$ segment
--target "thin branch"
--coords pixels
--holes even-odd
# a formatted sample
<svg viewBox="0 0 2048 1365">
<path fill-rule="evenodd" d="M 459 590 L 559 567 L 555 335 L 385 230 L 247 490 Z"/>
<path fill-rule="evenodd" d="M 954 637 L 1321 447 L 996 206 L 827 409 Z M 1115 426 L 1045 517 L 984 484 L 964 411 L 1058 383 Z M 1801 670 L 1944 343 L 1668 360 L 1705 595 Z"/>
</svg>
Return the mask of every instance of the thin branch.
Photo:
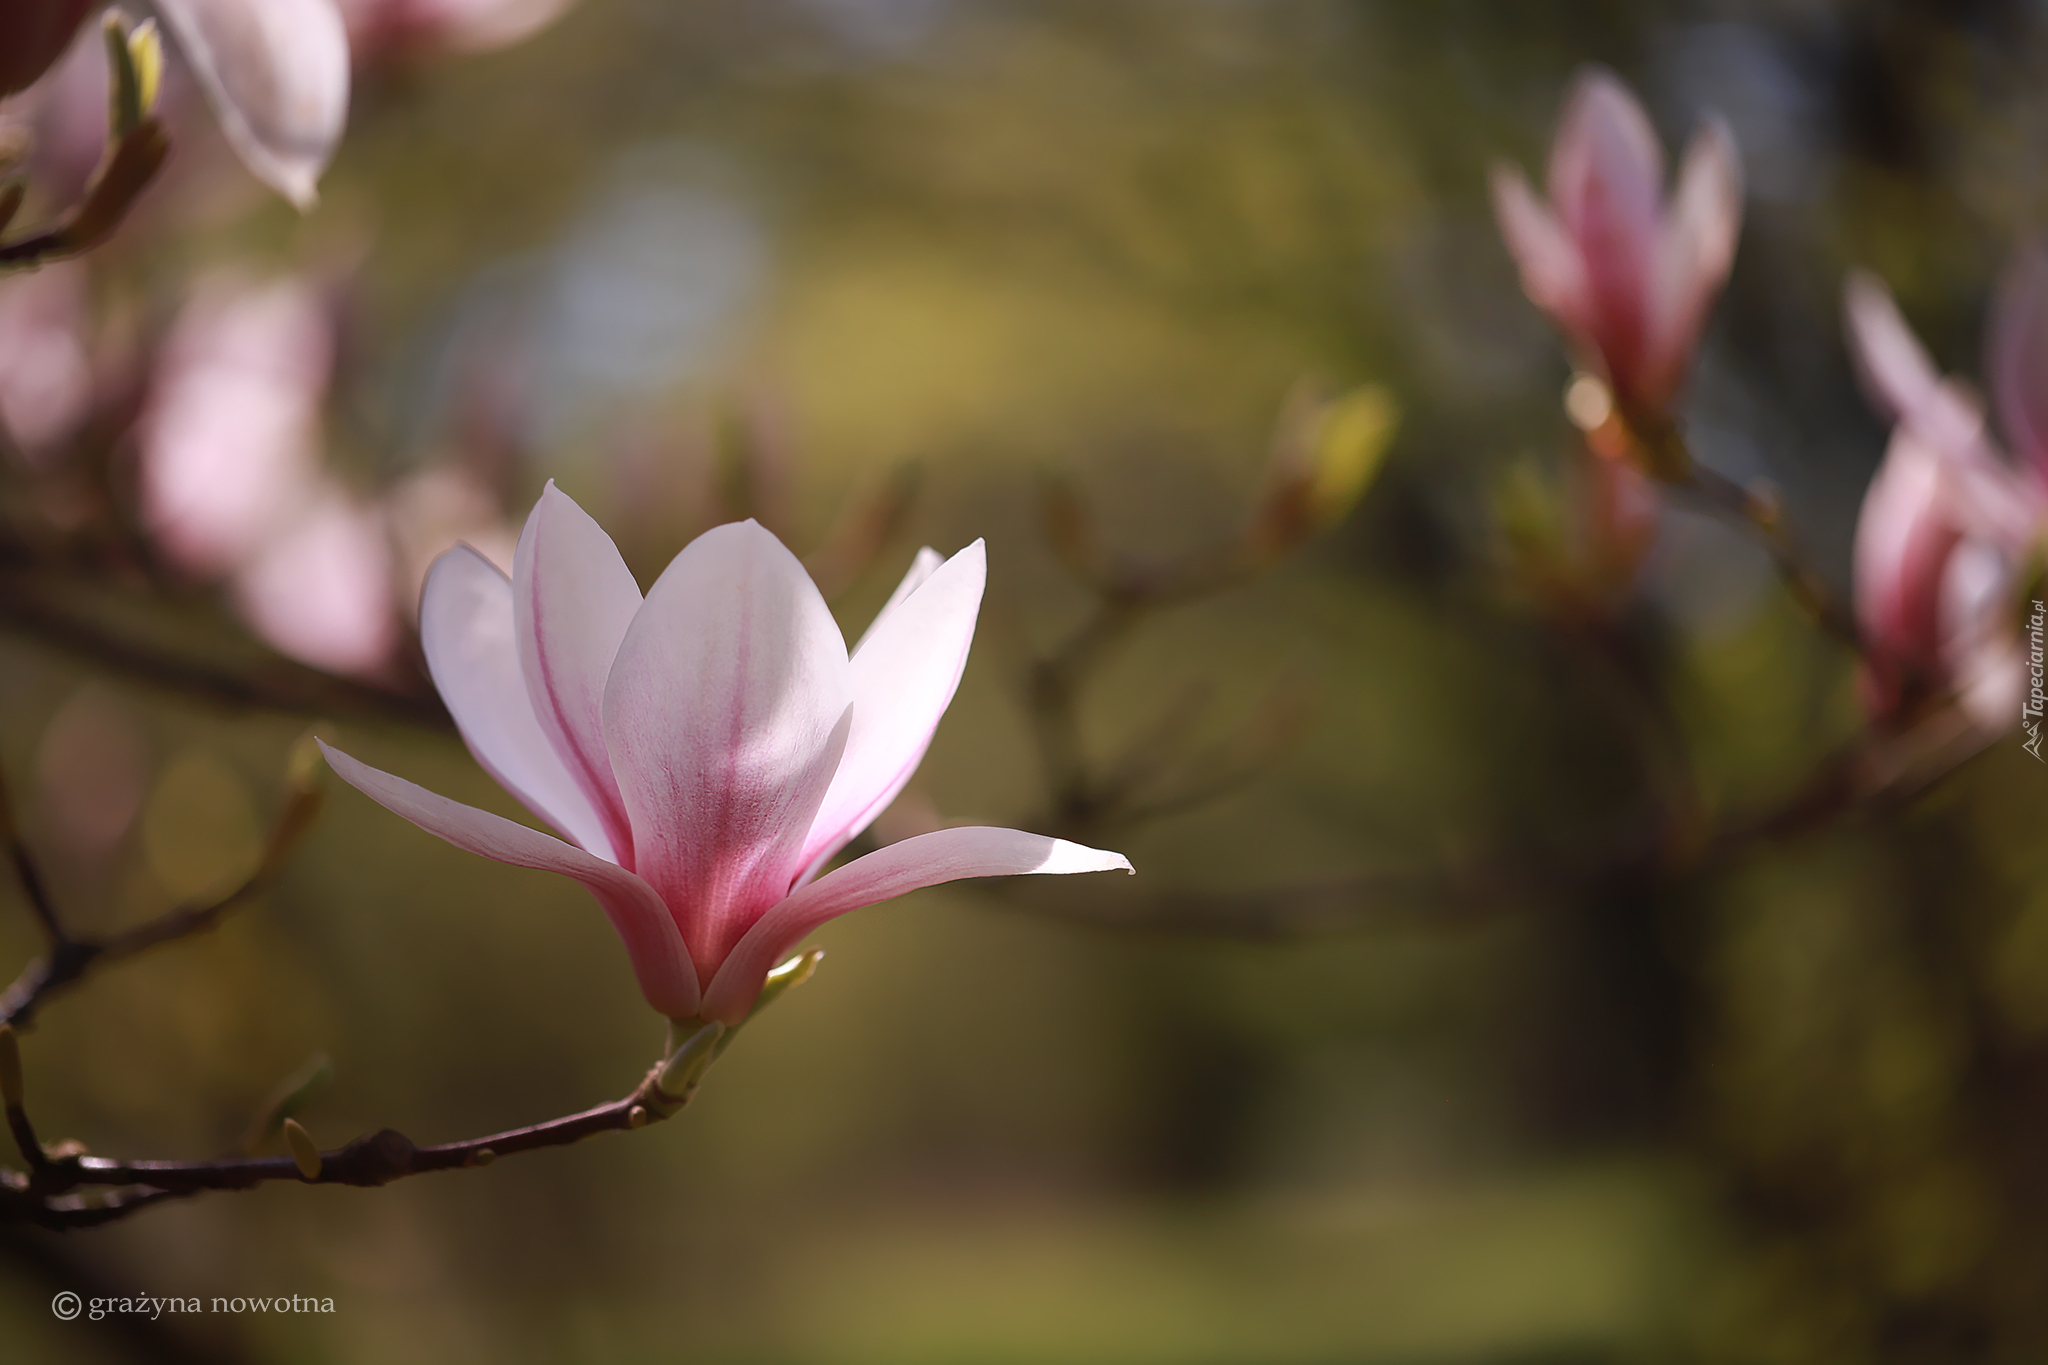
<svg viewBox="0 0 2048 1365">
<path fill-rule="evenodd" d="M 217 898 L 186 904 L 107 938 L 73 937 L 56 928 L 53 916 L 45 922 L 51 929 L 51 947 L 28 964 L 0 996 L 0 1025 L 28 1025 L 49 998 L 79 983 L 91 970 L 138 954 L 157 945 L 212 929 L 227 913 L 270 886 L 280 872 L 290 850 L 315 817 L 320 801 L 310 746 L 303 741 L 295 749 L 290 765 L 286 800 L 266 840 L 256 868 L 243 882 Z"/>
<path fill-rule="evenodd" d="M 1815 624 L 1860 657 L 1863 646 L 1856 625 L 1828 587 L 1824 578 L 1810 564 L 1791 530 L 1781 505 L 1774 498 L 1760 493 L 1694 460 L 1685 479 L 1673 485 L 1717 514 L 1744 526 L 1767 552 L 1792 599 Z"/>
<path fill-rule="evenodd" d="M 29 906 L 54 951 L 60 950 L 70 941 L 63 929 L 43 876 L 20 832 L 4 771 L 0 771 L 0 837 L 5 839 L 9 858 Z"/>
<path fill-rule="evenodd" d="M 439 698 L 425 692 L 407 692 L 326 673 L 266 650 L 247 668 L 229 667 L 136 632 L 124 632 L 54 599 L 32 574 L 0 574 L 0 628 L 7 628 L 157 687 L 234 709 L 256 709 L 298 715 L 353 715 L 400 721 L 445 731 L 453 724 Z"/>
<path fill-rule="evenodd" d="M 243 1157 L 204 1161 L 121 1161 L 38 1147 L 24 1113 L 15 1135 L 32 1167 L 26 1175 L 0 1171 L 0 1222 L 23 1221 L 54 1229 L 94 1226 L 124 1217 L 156 1202 L 214 1191 L 243 1190 L 274 1181 L 372 1187 L 431 1172 L 479 1168 L 505 1156 L 577 1143 L 602 1133 L 639 1129 L 672 1116 L 690 1104 L 705 1069 L 728 1047 L 738 1028 L 673 1020 L 670 1050 L 626 1097 L 570 1115 L 462 1141 L 421 1147 L 391 1128 L 362 1136 L 336 1150 L 281 1157 Z M 824 954 L 814 947 L 774 969 L 747 1020 L 811 975 Z M 22 1106 L 9 1103 L 10 1124 Z M 12 1035 L 0 1035 L 0 1045 L 12 1046 Z"/>
</svg>

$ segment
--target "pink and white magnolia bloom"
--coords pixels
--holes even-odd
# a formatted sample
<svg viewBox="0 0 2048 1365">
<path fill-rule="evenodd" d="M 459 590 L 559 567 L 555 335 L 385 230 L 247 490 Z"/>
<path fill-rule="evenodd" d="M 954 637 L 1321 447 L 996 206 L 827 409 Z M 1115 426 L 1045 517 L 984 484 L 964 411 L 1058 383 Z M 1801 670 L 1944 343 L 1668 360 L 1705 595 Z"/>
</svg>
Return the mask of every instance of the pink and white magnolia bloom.
<svg viewBox="0 0 2048 1365">
<path fill-rule="evenodd" d="M 564 873 L 590 889 L 624 941 L 644 997 L 665 1016 L 739 1023 L 773 967 L 807 933 L 836 915 L 926 886 L 966 877 L 1131 869 L 1123 856 L 1012 829 L 950 828 L 896 842 L 821 876 L 824 864 L 892 801 L 915 770 L 958 683 L 969 649 L 986 575 L 981 541 L 944 561 L 926 549 L 850 656 L 829 610 L 799 561 L 754 521 L 715 527 L 681 551 L 643 597 L 609 536 L 551 482 L 523 528 L 510 578 L 464 545 L 438 559 L 423 591 L 420 635 L 431 673 L 474 757 L 561 839 L 442 797 L 327 748 L 334 771 L 378 802 L 454 845 L 506 863 Z"/>
<path fill-rule="evenodd" d="M 1554 319 L 1581 352 L 1581 363 L 1603 374 L 1625 412 L 1662 411 L 1682 385 L 1713 299 L 1729 274 L 1740 226 L 1743 194 L 1739 153 L 1724 123 L 1710 117 L 1687 148 L 1674 195 L 1665 201 L 1663 147 L 1641 106 L 1623 83 L 1606 69 L 1588 68 L 1577 77 L 1551 146 L 1547 205 L 1538 200 L 1520 169 L 1498 165 L 1492 173 L 1492 194 L 1499 226 L 1531 300 Z"/>
<path fill-rule="evenodd" d="M 2023 254 L 1999 291 L 1987 349 L 1994 404 L 2017 459 L 2009 458 L 1991 438 L 1981 405 L 1967 386 L 1941 376 L 1882 284 L 1869 276 L 1852 276 L 1845 297 L 1851 349 L 1874 403 L 1895 423 L 1889 448 L 1862 506 L 1854 549 L 1855 601 L 1881 709 L 1896 705 L 1909 682 L 1953 692 L 1980 726 L 2001 731 L 2018 721 L 2026 676 L 2018 636 L 2018 575 L 2039 557 L 2048 522 L 2048 252 L 2038 247 Z"/>
</svg>

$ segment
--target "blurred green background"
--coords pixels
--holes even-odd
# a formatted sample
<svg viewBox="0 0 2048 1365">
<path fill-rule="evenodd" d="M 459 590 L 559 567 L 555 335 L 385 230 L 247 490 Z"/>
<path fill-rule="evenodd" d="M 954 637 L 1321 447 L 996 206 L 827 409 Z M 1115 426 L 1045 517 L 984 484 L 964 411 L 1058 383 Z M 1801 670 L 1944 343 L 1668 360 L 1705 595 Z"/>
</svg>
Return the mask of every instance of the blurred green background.
<svg viewBox="0 0 2048 1365">
<path fill-rule="evenodd" d="M 1521 293 L 1485 201 L 1496 158 L 1539 168 L 1562 91 L 1584 61 L 1618 69 L 1675 148 L 1708 107 L 1731 119 L 1750 178 L 1745 236 L 1686 408 L 1700 457 L 1735 476 L 1773 479 L 1836 587 L 1883 431 L 1858 398 L 1838 334 L 1843 271 L 1877 269 L 1948 370 L 1977 374 L 1981 317 L 2002 260 L 2048 211 L 2048 10 L 2034 0 L 1339 3 L 1335 0 L 591 0 L 514 50 L 361 77 L 349 135 L 310 218 L 276 205 L 123 245 L 106 268 L 119 287 L 162 303 L 200 262 L 352 269 L 351 333 L 327 428 L 329 457 L 359 489 L 388 485 L 462 441 L 465 366 L 514 353 L 496 424 L 512 516 L 553 476 L 615 533 L 644 584 L 718 509 L 720 427 L 753 431 L 750 498 L 802 552 L 898 469 L 921 471 L 908 521 L 833 601 L 857 635 L 917 547 L 989 538 L 991 585 L 974 659 L 909 799 L 947 819 L 1050 827 L 1022 678 L 1086 610 L 1034 510 L 1046 479 L 1069 480 L 1121 550 L 1170 556 L 1228 536 L 1259 487 L 1275 417 L 1296 381 L 1387 385 L 1403 414 L 1386 470 L 1349 519 L 1269 574 L 1148 621 L 1083 700 L 1083 735 L 1105 763 L 1197 679 L 1211 702 L 1167 747 L 1229 745 L 1281 685 L 1308 695 L 1305 728 L 1252 778 L 1189 811 L 1096 835 L 1138 866 L 1128 883 L 930 890 L 828 926 L 821 973 L 746 1031 L 686 1114 L 650 1130 L 371 1191 L 276 1186 L 166 1206 L 104 1231 L 0 1236 L 0 1353 L 17 1362 L 195 1358 L 292 1361 L 1121 1362 L 1594 1365 L 1624 1362 L 2039 1362 L 2048 1346 L 2048 774 L 2003 740 L 1931 794 L 1667 877 L 1570 871 L 1632 829 L 1654 782 L 1600 653 L 1532 608 L 1494 517 L 1503 487 L 1569 468 L 1562 347 Z M 339 786 L 280 887 L 212 933 L 111 970 L 45 1011 L 23 1046 L 39 1126 L 110 1155 L 201 1157 L 228 1150 L 278 1081 L 324 1051 L 338 1079 L 302 1118 L 325 1146 L 388 1125 L 425 1144 L 535 1121 L 626 1093 L 661 1043 L 604 918 L 575 885 L 460 854 Z M 0 640 L 0 752 L 62 901 L 82 929 L 111 929 L 232 878 L 252 857 L 301 717 L 238 714 L 173 697 L 13 637 Z M 1674 507 L 1620 625 L 1709 816 L 1768 808 L 1860 724 L 1851 661 L 1804 623 L 1741 535 Z M 34 798 L 68 716 L 147 776 L 137 814 L 111 853 L 68 854 Z M 345 717 L 321 729 L 363 759 L 463 800 L 517 814 L 449 736 Z M 331 1296 L 333 1315 L 61 1324 L 52 1293 Z M 0 963 L 26 962 L 39 943 L 7 892 Z"/>
</svg>

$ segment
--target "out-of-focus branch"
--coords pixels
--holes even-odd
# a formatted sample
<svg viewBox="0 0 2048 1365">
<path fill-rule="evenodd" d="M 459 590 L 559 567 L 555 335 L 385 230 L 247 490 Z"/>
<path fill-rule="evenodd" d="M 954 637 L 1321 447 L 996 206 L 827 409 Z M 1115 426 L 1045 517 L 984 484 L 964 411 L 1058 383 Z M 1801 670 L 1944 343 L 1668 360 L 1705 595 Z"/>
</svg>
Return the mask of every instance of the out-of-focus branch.
<svg viewBox="0 0 2048 1365">
<path fill-rule="evenodd" d="M 1385 391 L 1370 386 L 1328 401 L 1299 388 L 1283 409 L 1269 457 L 1266 481 L 1244 526 L 1226 540 L 1171 559 L 1143 564 L 1117 555 L 1104 546 L 1079 495 L 1062 483 L 1048 487 L 1041 504 L 1048 542 L 1095 598 L 1087 616 L 1051 653 L 1032 664 L 1025 687 L 1030 720 L 1051 800 L 1050 824 L 1068 834 L 1096 836 L 1215 800 L 1257 776 L 1298 731 L 1298 708 L 1283 698 L 1254 727 L 1268 742 L 1251 758 L 1238 753 L 1189 778 L 1179 790 L 1140 796 L 1140 776 L 1165 766 L 1141 745 L 1125 752 L 1109 774 L 1097 775 L 1087 762 L 1078 722 L 1081 697 L 1104 665 L 1152 615 L 1251 582 L 1349 511 L 1375 477 L 1394 430 L 1395 410 Z M 1180 740 L 1195 718 L 1183 705 L 1179 724 L 1152 737 L 1162 748 Z"/>
<path fill-rule="evenodd" d="M 399 721 L 445 731 L 453 724 L 437 697 L 425 691 L 411 692 L 322 672 L 250 642 L 237 642 L 248 663 L 226 664 L 169 640 L 163 627 L 147 625 L 140 610 L 128 611 L 132 624 L 114 624 L 104 604 L 49 575 L 30 572 L 0 572 L 0 628 L 43 642 L 150 685 L 231 708 L 264 710 L 299 715 L 349 715 Z"/>
<path fill-rule="evenodd" d="M 45 1149 L 38 1142 L 26 1116 L 16 1039 L 11 1030 L 0 1025 L 0 1078 L 10 1078 L 5 1098 L 10 1125 L 30 1169 L 24 1174 L 0 1171 L 0 1222 L 19 1221 L 56 1229 L 94 1226 L 114 1221 L 155 1203 L 207 1192 L 246 1189 L 275 1180 L 373 1187 L 436 1171 L 477 1168 L 514 1154 L 576 1143 L 601 1133 L 634 1130 L 672 1116 L 690 1103 L 706 1069 L 729 1045 L 736 1030 L 714 1023 L 674 1027 L 664 1056 L 628 1095 L 612 1102 L 537 1124 L 456 1142 L 421 1147 L 393 1129 L 382 1129 L 331 1151 L 318 1151 L 294 1120 L 284 1124 L 293 1149 L 290 1156 L 232 1158 L 209 1161 L 120 1161 L 89 1156 L 68 1143 Z M 813 948 L 776 968 L 749 1018 L 811 975 L 824 954 Z"/>
<path fill-rule="evenodd" d="M 6 832 L 21 881 L 50 942 L 44 953 L 29 963 L 0 996 L 0 1026 L 28 1025 L 42 1005 L 98 968 L 139 954 L 153 947 L 211 929 L 226 914 L 272 884 L 291 849 L 315 817 L 322 799 L 316 778 L 317 750 L 306 740 L 296 747 L 289 765 L 285 802 L 266 840 L 256 869 L 243 881 L 220 897 L 188 904 L 105 938 L 73 936 L 64 928 L 8 812 L 4 788 L 0 786 L 0 816 L 6 817 Z"/>
<path fill-rule="evenodd" d="M 1792 599 L 1815 624 L 1859 657 L 1862 651 L 1861 637 L 1853 620 L 1806 557 L 1790 527 L 1781 502 L 1772 491 L 1742 484 L 1696 461 L 1691 463 L 1686 479 L 1672 485 L 1718 515 L 1747 529 L 1769 555 Z"/>
</svg>

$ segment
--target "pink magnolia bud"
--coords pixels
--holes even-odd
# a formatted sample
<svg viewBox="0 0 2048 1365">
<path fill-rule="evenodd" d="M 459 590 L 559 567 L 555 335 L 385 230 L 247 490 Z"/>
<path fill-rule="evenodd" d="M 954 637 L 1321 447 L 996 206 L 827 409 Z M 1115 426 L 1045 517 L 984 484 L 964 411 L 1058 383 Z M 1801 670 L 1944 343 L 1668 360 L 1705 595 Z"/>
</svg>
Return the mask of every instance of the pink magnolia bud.
<svg viewBox="0 0 2048 1365">
<path fill-rule="evenodd" d="M 1665 199 L 1663 150 L 1641 106 L 1613 73 L 1592 67 L 1578 76 L 1553 141 L 1546 204 L 1538 200 L 1520 169 L 1498 165 L 1492 174 L 1493 201 L 1501 230 L 1531 300 L 1551 316 L 1582 353 L 1583 363 L 1603 374 L 1626 411 L 1663 411 L 1683 383 L 1710 305 L 1731 267 L 1742 210 L 1741 167 L 1733 138 L 1719 119 L 1710 119 L 1688 146 L 1674 195 Z"/>
</svg>

